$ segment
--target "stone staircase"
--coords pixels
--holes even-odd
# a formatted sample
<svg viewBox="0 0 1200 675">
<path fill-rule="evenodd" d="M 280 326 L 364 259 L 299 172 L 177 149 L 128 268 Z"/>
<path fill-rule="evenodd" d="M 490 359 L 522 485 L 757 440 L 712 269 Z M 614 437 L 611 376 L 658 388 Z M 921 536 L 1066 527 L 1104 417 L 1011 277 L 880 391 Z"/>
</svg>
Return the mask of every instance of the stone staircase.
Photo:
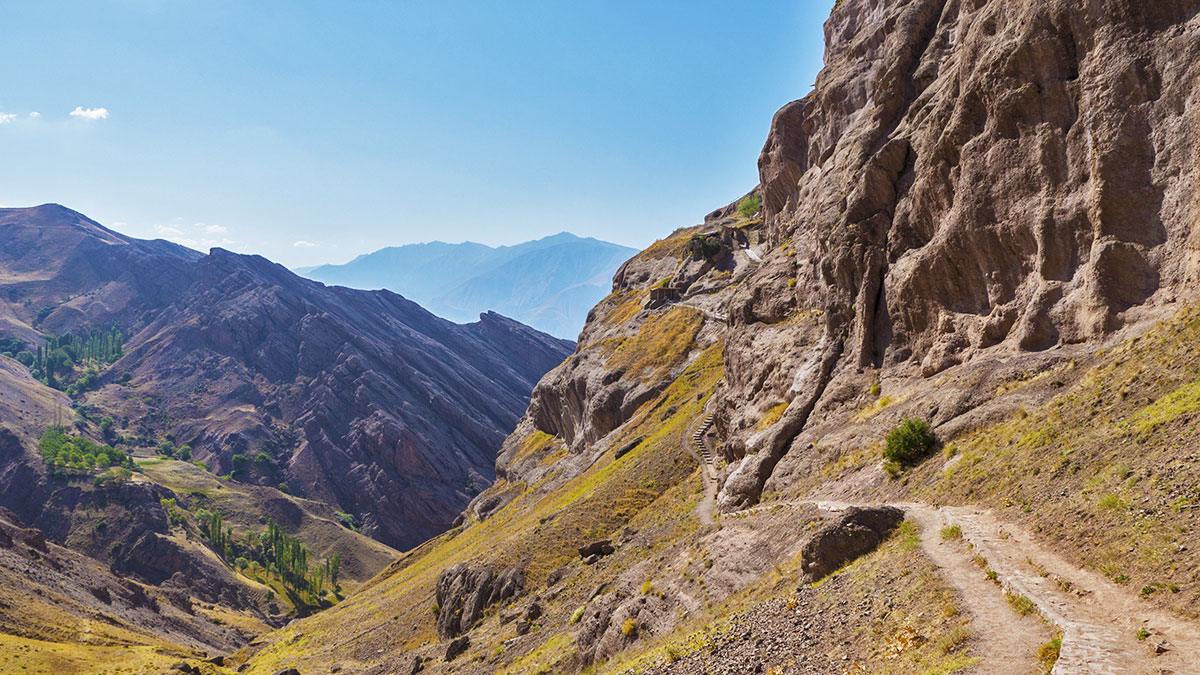
<svg viewBox="0 0 1200 675">
<path fill-rule="evenodd" d="M 700 425 L 693 434 L 692 440 L 705 464 L 707 472 L 711 475 L 715 475 L 715 468 L 712 454 L 704 440 L 704 436 L 711 428 L 714 422 L 714 418 L 713 414 L 709 414 L 704 419 Z"/>
</svg>

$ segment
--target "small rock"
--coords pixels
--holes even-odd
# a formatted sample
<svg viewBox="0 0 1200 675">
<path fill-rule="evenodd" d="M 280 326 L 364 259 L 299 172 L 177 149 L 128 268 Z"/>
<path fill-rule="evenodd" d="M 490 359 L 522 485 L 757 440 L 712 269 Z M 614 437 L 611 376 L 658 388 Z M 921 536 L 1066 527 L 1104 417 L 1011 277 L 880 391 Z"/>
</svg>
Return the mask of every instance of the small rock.
<svg viewBox="0 0 1200 675">
<path fill-rule="evenodd" d="M 566 567 L 561 567 L 549 573 L 547 580 L 547 587 L 551 587 L 555 585 L 566 575 L 568 571 Z"/>
<path fill-rule="evenodd" d="M 601 540 L 587 545 L 579 549 L 579 555 L 585 559 L 592 556 L 603 556 L 612 554 L 615 550 L 610 540 Z"/>
<path fill-rule="evenodd" d="M 288 668 L 277 671 L 274 675 L 301 675 L 299 670 L 295 668 Z"/>
<path fill-rule="evenodd" d="M 470 645 L 469 636 L 463 635 L 449 642 L 446 650 L 445 657 L 445 661 L 451 661 L 458 656 L 466 652 Z"/>
</svg>

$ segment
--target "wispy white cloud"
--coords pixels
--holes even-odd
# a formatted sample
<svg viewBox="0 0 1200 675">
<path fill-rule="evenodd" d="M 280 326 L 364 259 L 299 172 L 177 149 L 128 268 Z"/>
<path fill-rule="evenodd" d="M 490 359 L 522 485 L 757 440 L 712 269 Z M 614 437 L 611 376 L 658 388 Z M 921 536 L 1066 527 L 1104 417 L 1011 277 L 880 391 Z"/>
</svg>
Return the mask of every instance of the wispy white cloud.
<svg viewBox="0 0 1200 675">
<path fill-rule="evenodd" d="M 303 240 L 299 240 L 295 242 L 294 241 L 293 246 L 299 248 L 310 248 L 317 247 L 318 244 L 309 241 Z"/>
<path fill-rule="evenodd" d="M 16 118 L 16 114 L 6 113 L 0 113 L 0 124 L 8 124 L 12 122 Z"/>
<path fill-rule="evenodd" d="M 28 114 L 29 118 L 36 119 L 41 117 L 41 113 L 36 111 L 33 111 Z"/>
<path fill-rule="evenodd" d="M 109 111 L 105 108 L 84 108 L 77 106 L 74 110 L 69 113 L 71 117 L 76 117 L 91 120 L 107 119 L 109 116 Z"/>
<path fill-rule="evenodd" d="M 196 223 L 189 225 L 182 223 L 180 218 L 175 218 L 171 224 L 156 224 L 154 228 L 159 237 L 195 250 L 204 251 L 217 247 L 226 248 L 232 248 L 239 245 L 238 241 L 226 237 L 216 238 L 207 235 L 227 233 L 227 228 L 220 225 L 213 225 L 202 223 Z"/>
</svg>

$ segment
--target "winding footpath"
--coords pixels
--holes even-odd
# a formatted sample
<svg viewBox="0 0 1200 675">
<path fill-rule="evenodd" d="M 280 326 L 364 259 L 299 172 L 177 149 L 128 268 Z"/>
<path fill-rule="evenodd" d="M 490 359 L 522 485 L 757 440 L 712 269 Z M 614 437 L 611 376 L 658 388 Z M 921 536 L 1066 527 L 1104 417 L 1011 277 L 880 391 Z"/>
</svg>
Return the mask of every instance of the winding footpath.
<svg viewBox="0 0 1200 675">
<path fill-rule="evenodd" d="M 1037 650 L 1047 639 L 1047 627 L 1034 615 L 1020 616 L 1007 596 L 1020 595 L 1032 602 L 1045 620 L 1063 633 L 1060 656 L 1052 672 L 1057 675 L 1200 674 L 1200 625 L 1158 607 L 1095 572 L 1084 569 L 1043 546 L 1029 532 L 983 508 L 939 506 L 899 501 L 888 505 L 900 508 L 921 527 L 921 549 L 938 567 L 945 581 L 955 589 L 970 617 L 976 652 L 982 659 L 973 672 L 1001 675 L 1035 672 Z M 691 434 L 694 453 L 701 464 L 705 498 L 695 507 L 700 522 L 713 525 L 718 481 L 706 435 L 713 422 L 709 414 Z M 724 517 L 741 518 L 766 510 L 812 506 L 834 513 L 856 506 L 879 505 L 813 500 L 765 503 Z M 941 530 L 951 524 L 961 528 L 961 539 L 943 540 Z"/>
<path fill-rule="evenodd" d="M 958 591 L 972 619 L 973 630 L 982 658 L 978 673 L 1030 673 L 1021 656 L 1035 653 L 1039 642 L 1037 633 L 1021 629 L 1019 615 L 1010 606 L 1004 592 L 1018 594 L 1032 601 L 1045 619 L 1063 632 L 1061 655 L 1052 673 L 1111 675 L 1130 673 L 1200 673 L 1200 629 L 1193 623 L 1162 610 L 1095 573 L 1076 566 L 1040 545 L 1030 534 L 985 510 L 966 507 L 938 507 L 913 503 L 895 503 L 922 527 L 922 550 L 940 567 L 945 580 Z M 963 540 L 942 541 L 940 530 L 948 525 L 959 525 Z M 996 584 L 988 580 L 984 572 L 973 560 L 973 554 L 981 555 L 996 574 Z M 807 502 L 827 511 L 841 511 L 854 505 L 837 502 Z M 1143 629 L 1148 635 L 1140 642 L 1136 636 Z"/>
</svg>

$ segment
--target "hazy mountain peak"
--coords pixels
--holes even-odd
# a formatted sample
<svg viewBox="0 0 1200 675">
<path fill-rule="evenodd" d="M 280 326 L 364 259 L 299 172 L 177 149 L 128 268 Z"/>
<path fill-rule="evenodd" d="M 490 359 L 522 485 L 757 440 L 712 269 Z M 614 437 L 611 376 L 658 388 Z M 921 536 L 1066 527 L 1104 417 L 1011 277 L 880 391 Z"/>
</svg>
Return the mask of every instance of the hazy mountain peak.
<svg viewBox="0 0 1200 675">
<path fill-rule="evenodd" d="M 582 327 L 589 309 L 609 292 L 611 279 L 617 268 L 636 251 L 620 245 L 563 232 L 515 245 L 494 247 L 474 242 L 454 244 L 438 241 L 389 247 L 359 256 L 345 264 L 301 268 L 294 271 L 314 280 L 356 288 L 393 290 L 445 318 L 462 323 L 473 321 L 478 314 L 492 310 L 559 337 L 573 339 Z"/>
</svg>

